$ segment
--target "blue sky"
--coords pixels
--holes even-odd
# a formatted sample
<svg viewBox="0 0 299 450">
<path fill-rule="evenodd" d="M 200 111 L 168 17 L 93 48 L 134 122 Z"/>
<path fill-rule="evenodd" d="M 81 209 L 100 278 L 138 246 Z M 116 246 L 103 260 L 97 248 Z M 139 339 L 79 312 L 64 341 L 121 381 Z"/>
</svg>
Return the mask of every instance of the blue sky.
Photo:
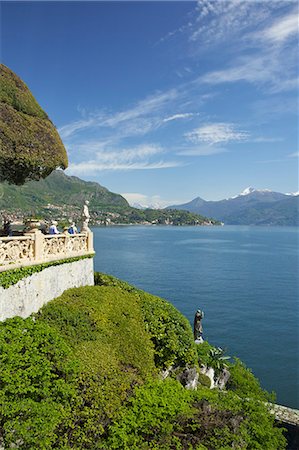
<svg viewBox="0 0 299 450">
<path fill-rule="evenodd" d="M 210 201 L 233 196 L 248 186 L 284 192 L 298 191 L 298 3 L 293 1 L 200 0 L 196 2 L 107 2 L 1 2 L 1 61 L 13 70 L 24 80 L 57 127 L 68 151 L 70 165 L 67 173 L 88 180 L 95 180 L 115 192 L 124 194 L 132 202 L 164 205 L 188 201 L 198 196 Z"/>
</svg>

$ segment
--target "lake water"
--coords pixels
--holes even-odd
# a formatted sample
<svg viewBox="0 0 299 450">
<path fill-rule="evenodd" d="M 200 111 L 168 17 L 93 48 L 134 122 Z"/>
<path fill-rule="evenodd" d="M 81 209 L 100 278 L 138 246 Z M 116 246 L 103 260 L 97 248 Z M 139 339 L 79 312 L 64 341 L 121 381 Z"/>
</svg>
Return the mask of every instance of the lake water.
<svg viewBox="0 0 299 450">
<path fill-rule="evenodd" d="M 204 337 L 212 344 L 227 349 L 227 354 L 236 356 L 243 360 L 259 379 L 263 387 L 270 391 L 274 390 L 277 394 L 277 402 L 292 407 L 299 408 L 299 388 L 298 384 L 299 364 L 298 304 L 299 294 L 298 275 L 299 263 L 298 252 L 299 230 L 291 227 L 243 227 L 239 226 L 209 227 L 153 227 L 130 226 L 122 227 L 94 228 L 95 246 L 95 270 L 114 275 L 145 290 L 169 300 L 193 323 L 194 312 L 199 308 L 206 313 L 203 321 Z"/>
</svg>

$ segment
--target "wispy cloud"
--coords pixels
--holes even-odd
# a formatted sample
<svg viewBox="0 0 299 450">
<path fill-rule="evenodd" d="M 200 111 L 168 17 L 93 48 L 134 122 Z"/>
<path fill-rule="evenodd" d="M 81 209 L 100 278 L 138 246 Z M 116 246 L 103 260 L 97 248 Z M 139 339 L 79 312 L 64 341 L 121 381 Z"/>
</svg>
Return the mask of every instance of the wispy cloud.
<svg viewBox="0 0 299 450">
<path fill-rule="evenodd" d="M 216 146 L 199 146 L 201 147 L 195 146 L 197 147 L 183 149 L 177 152 L 176 154 L 182 156 L 209 156 L 228 152 L 228 150 L 222 147 Z"/>
<path fill-rule="evenodd" d="M 79 174 L 89 175 L 96 174 L 101 171 L 108 171 L 106 170 L 115 171 L 142 170 L 151 170 L 164 169 L 178 167 L 182 165 L 180 162 L 174 161 L 170 161 L 146 162 L 124 163 L 117 163 L 113 162 L 107 163 L 102 163 L 98 161 L 95 160 L 77 163 L 70 164 L 66 172 L 71 175 L 81 175 Z"/>
<path fill-rule="evenodd" d="M 160 158 L 165 151 L 161 146 L 150 144 L 128 148 L 120 149 L 112 151 L 106 151 L 102 150 L 95 153 L 94 158 L 88 160 L 70 164 L 67 170 L 69 174 L 94 174 L 100 171 L 108 170 L 113 171 L 136 170 L 163 169 L 177 167 L 182 165 L 182 162 L 178 161 L 166 161 Z M 159 159 L 152 160 L 152 158 L 158 156 L 159 154 Z"/>
<path fill-rule="evenodd" d="M 152 156 L 163 153 L 162 147 L 155 145 L 141 145 L 136 147 L 132 148 L 123 149 L 119 151 L 108 151 L 110 152 L 101 151 L 96 153 L 97 159 L 103 163 L 109 163 L 111 162 L 119 164 L 120 163 L 133 163 L 137 160 L 143 160 Z"/>
<path fill-rule="evenodd" d="M 252 36 L 253 38 L 265 40 L 276 43 L 283 43 L 284 41 L 297 35 L 299 30 L 298 15 L 297 7 L 289 13 L 281 18 L 274 21 L 271 26 L 259 32 Z"/>
<path fill-rule="evenodd" d="M 164 208 L 172 204 L 180 204 L 185 201 L 174 199 L 167 200 L 163 198 L 159 195 L 147 195 L 140 193 L 122 193 L 121 195 L 128 201 L 131 206 L 139 206 L 145 208 Z"/>
<path fill-rule="evenodd" d="M 299 156 L 299 151 L 292 153 L 287 156 L 293 158 L 298 158 Z"/>
<path fill-rule="evenodd" d="M 270 1 L 258 2 L 258 8 L 256 7 L 257 2 L 249 0 L 228 0 L 224 1 L 206 0 L 198 0 L 197 7 L 194 13 L 195 19 L 190 36 L 190 41 L 195 41 L 199 40 L 203 43 L 205 48 L 217 45 L 225 40 L 232 39 L 237 35 L 239 37 L 241 29 L 243 35 L 251 30 L 252 27 L 256 28 L 262 24 L 266 19 L 270 17 L 271 13 L 274 8 Z"/>
<path fill-rule="evenodd" d="M 165 118 L 163 120 L 164 123 L 176 120 L 190 118 L 195 116 L 195 114 L 193 113 L 178 113 Z"/>
<path fill-rule="evenodd" d="M 160 112 L 171 108 L 171 106 L 181 93 L 176 89 L 171 89 L 164 92 L 159 92 L 146 97 L 138 102 L 130 108 L 113 113 L 95 112 L 90 113 L 88 117 L 73 122 L 60 127 L 58 131 L 63 139 L 69 139 L 80 132 L 92 129 L 111 129 L 116 130 L 121 137 L 145 134 L 159 126 L 163 120 L 161 116 Z M 83 112 L 86 116 L 86 111 Z"/>
<path fill-rule="evenodd" d="M 278 92 L 297 89 L 298 85 L 297 62 L 298 59 L 297 54 L 298 50 L 296 45 L 290 45 L 290 40 L 298 35 L 298 12 L 296 7 L 291 12 L 271 21 L 267 20 L 267 26 L 260 26 L 259 30 L 254 32 L 245 25 L 250 23 L 250 18 L 242 28 L 242 35 L 238 44 L 240 48 L 235 51 L 235 55 L 230 61 L 226 68 L 209 72 L 199 77 L 200 82 L 214 85 L 224 83 L 233 83 L 241 81 L 263 86 L 267 91 Z M 246 6 L 240 4 L 239 7 L 245 11 L 248 7 L 253 8 L 262 18 L 264 15 L 263 5 L 259 8 L 254 8 L 254 2 L 244 2 Z M 230 6 L 235 5 L 241 2 L 229 2 Z M 224 17 L 228 17 L 228 12 L 226 12 Z M 268 18 L 267 13 L 264 18 Z M 226 34 L 230 34 L 229 29 Z M 223 22 L 224 18 L 219 19 Z"/>
<path fill-rule="evenodd" d="M 195 143 L 204 142 L 212 145 L 224 142 L 239 141 L 243 141 L 248 138 L 249 134 L 243 131 L 239 131 L 234 124 L 228 123 L 209 123 L 211 124 L 206 124 L 192 131 L 185 134 L 186 138 L 191 142 Z"/>
<path fill-rule="evenodd" d="M 148 114 L 159 111 L 172 101 L 176 99 L 179 93 L 176 89 L 172 89 L 162 93 L 160 93 L 146 97 L 145 99 L 138 102 L 133 108 L 117 113 L 104 121 L 104 125 L 114 127 L 120 124 L 139 117 L 148 115 Z"/>
<path fill-rule="evenodd" d="M 59 128 L 58 131 L 60 135 L 63 139 L 66 139 L 78 132 L 91 127 L 95 125 L 99 119 L 100 118 L 92 116 L 87 119 L 78 120 L 71 123 L 65 125 Z"/>
</svg>

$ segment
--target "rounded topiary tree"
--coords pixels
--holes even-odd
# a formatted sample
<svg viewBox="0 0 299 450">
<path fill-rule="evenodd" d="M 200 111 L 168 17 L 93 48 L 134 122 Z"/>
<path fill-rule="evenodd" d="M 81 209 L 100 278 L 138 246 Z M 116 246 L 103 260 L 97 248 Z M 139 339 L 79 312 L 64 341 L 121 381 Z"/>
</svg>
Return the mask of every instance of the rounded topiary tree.
<svg viewBox="0 0 299 450">
<path fill-rule="evenodd" d="M 38 104 L 28 88 L 22 80 L 8 68 L 1 64 L 0 67 L 0 182 L 6 181 L 14 184 L 21 185 L 27 180 L 36 180 L 46 177 L 55 169 L 59 167 L 64 169 L 68 166 L 68 161 L 66 151 L 58 133 L 55 127 L 46 114 Z"/>
</svg>

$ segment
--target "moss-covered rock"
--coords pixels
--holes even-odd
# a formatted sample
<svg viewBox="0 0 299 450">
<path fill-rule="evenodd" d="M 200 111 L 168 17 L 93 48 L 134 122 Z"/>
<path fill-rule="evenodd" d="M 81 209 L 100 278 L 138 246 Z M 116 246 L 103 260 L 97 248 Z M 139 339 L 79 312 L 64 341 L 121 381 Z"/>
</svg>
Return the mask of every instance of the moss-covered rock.
<svg viewBox="0 0 299 450">
<path fill-rule="evenodd" d="M 7 67 L 1 64 L 0 67 L 0 181 L 7 181 L 14 184 L 23 184 L 26 180 L 31 179 L 35 180 L 46 177 L 57 167 L 66 168 L 68 164 L 66 151 L 58 133 L 55 127 L 46 114 L 38 104 L 30 91 L 23 81 Z"/>
</svg>

